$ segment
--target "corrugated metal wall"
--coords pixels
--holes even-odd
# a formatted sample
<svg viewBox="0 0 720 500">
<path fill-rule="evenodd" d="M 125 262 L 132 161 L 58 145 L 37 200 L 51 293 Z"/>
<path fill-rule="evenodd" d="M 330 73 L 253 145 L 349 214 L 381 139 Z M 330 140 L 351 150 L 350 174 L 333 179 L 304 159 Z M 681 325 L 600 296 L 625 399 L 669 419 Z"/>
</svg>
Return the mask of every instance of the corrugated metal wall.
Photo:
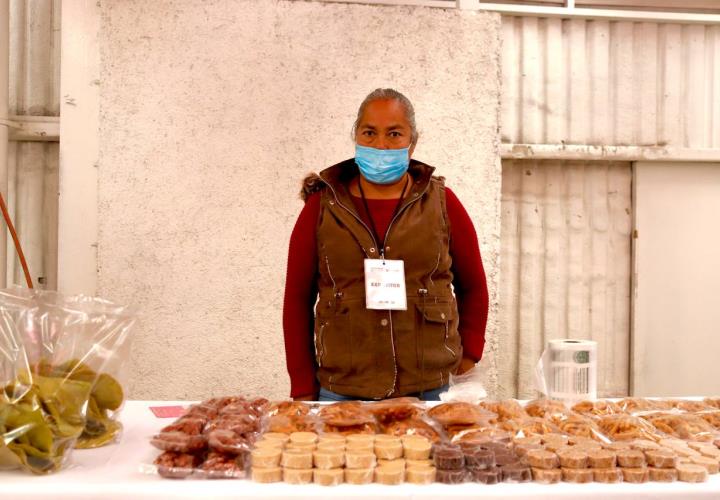
<svg viewBox="0 0 720 500">
<path fill-rule="evenodd" d="M 720 148 L 720 26 L 665 24 L 577 19 L 566 19 L 505 16 L 503 20 L 503 52 L 502 141 L 512 143 L 623 145 L 653 145 L 694 148 Z"/>
<path fill-rule="evenodd" d="M 26 255 L 34 283 L 49 289 L 56 288 L 57 264 L 58 168 L 59 150 L 57 142 L 12 142 L 9 146 L 9 158 L 8 173 L 9 181 L 8 204 Z M 60 100 L 60 0 L 10 0 L 10 76 L 9 98 L 11 115 L 59 116 Z M 8 283 L 25 284 L 12 241 L 8 238 Z"/>
<path fill-rule="evenodd" d="M 535 366 L 548 340 L 558 338 L 578 338 L 599 340 L 599 392 L 601 396 L 627 395 L 629 376 L 631 239 L 631 167 L 627 162 L 611 162 L 515 161 L 503 161 L 500 311 L 500 350 L 498 362 L 500 396 L 533 397 Z"/>
<path fill-rule="evenodd" d="M 503 82 L 501 132 L 503 142 L 517 144 L 651 146 L 696 149 L 720 147 L 720 26 L 666 24 L 617 21 L 504 16 L 503 21 Z M 500 312 L 501 322 L 500 384 L 502 396 L 533 396 L 535 365 L 548 338 L 589 338 L 599 341 L 600 357 L 599 389 L 601 395 L 626 395 L 629 383 L 632 180 L 630 163 L 579 162 L 543 161 L 503 161 Z"/>
</svg>

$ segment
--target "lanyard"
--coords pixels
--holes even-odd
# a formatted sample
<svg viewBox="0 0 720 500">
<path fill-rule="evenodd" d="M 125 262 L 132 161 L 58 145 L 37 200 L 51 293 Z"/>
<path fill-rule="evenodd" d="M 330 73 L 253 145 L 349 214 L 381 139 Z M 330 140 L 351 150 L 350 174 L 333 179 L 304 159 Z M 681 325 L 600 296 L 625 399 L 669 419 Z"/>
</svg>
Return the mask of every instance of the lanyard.
<svg viewBox="0 0 720 500">
<path fill-rule="evenodd" d="M 366 214 L 369 220 L 376 243 L 383 246 L 378 250 L 384 259 L 384 245 L 385 241 L 380 239 L 374 220 L 370 212 L 366 198 L 363 191 L 361 179 L 358 179 L 358 186 L 361 196 Z M 391 223 L 397 214 L 402 204 L 409 181 L 409 177 L 406 177 L 406 181 L 399 199 L 391 218 Z"/>
</svg>

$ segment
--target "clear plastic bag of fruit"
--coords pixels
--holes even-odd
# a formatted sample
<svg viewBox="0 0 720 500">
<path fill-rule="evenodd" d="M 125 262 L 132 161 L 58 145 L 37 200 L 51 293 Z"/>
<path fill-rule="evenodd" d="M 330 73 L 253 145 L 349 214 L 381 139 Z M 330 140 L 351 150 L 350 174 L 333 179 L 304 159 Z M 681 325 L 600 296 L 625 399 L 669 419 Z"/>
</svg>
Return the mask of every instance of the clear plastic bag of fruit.
<svg viewBox="0 0 720 500">
<path fill-rule="evenodd" d="M 97 298 L 82 296 L 66 296 L 53 292 L 19 288 L 0 290 L 0 439 L 0 469 L 21 468 L 37 474 L 53 472 L 66 465 L 73 447 L 97 447 L 116 441 L 122 431 L 118 416 L 125 399 L 123 387 L 129 353 L 131 332 L 136 320 L 134 309 Z"/>
</svg>

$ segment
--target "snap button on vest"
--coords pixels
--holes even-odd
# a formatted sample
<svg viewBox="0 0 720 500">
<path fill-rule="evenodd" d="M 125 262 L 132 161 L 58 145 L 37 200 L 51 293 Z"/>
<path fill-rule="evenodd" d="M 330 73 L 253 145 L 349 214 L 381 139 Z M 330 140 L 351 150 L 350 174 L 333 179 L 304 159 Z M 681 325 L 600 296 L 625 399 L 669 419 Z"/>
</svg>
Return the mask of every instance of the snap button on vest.
<svg viewBox="0 0 720 500">
<path fill-rule="evenodd" d="M 380 322 L 380 323 L 383 327 L 388 325 L 388 320 L 386 319 L 382 319 Z"/>
</svg>

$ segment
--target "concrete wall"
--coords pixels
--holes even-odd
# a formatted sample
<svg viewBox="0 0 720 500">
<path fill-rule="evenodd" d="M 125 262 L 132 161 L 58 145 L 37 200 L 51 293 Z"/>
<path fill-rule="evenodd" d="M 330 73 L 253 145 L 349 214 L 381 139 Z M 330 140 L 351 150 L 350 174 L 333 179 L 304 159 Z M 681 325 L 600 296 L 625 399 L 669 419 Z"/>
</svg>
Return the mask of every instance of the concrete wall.
<svg viewBox="0 0 720 500">
<path fill-rule="evenodd" d="M 415 157 L 437 166 L 464 203 L 477 227 L 490 285 L 492 309 L 488 329 L 487 362 L 492 364 L 497 342 L 496 298 L 500 224 L 500 164 L 498 155 L 500 16 L 431 8 L 390 7 L 265 0 L 170 1 L 104 0 L 101 4 L 100 120 L 98 294 L 112 299 L 139 305 L 143 320 L 135 338 L 130 398 L 201 398 L 215 393 L 244 392 L 284 398 L 288 392 L 281 324 L 287 242 L 301 203 L 296 195 L 303 175 L 353 155 L 349 130 L 360 100 L 375 87 L 390 85 L 406 93 L 415 103 L 421 136 Z M 496 382 L 494 366 L 490 371 L 490 389 Z"/>
</svg>

